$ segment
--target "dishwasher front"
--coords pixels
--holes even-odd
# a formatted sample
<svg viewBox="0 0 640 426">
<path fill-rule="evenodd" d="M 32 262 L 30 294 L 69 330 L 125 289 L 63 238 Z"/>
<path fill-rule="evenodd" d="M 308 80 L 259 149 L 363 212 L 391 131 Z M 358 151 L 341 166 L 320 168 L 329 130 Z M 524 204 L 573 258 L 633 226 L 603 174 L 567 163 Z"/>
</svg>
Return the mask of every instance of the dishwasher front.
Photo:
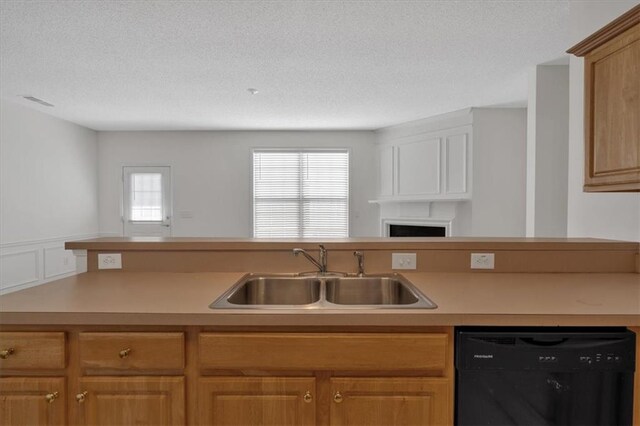
<svg viewBox="0 0 640 426">
<path fill-rule="evenodd" d="M 564 425 L 569 426 L 612 425 L 623 426 L 632 424 L 634 371 L 635 367 L 635 333 L 623 328 L 597 327 L 593 328 L 571 327 L 460 327 L 456 329 L 456 424 L 460 426 L 497 425 Z"/>
</svg>

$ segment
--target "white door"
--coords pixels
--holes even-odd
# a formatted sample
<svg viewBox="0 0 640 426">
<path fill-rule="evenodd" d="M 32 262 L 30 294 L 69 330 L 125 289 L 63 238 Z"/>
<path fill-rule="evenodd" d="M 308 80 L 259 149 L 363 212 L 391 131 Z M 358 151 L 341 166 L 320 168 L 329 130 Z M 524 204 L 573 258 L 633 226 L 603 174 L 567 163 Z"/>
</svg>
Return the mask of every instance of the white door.
<svg viewBox="0 0 640 426">
<path fill-rule="evenodd" d="M 172 209 L 171 196 L 171 178 L 170 167 L 166 166 L 137 166 L 133 167 L 125 166 L 123 170 L 123 209 L 124 235 L 129 237 L 142 236 L 171 236 L 171 213 Z"/>
</svg>

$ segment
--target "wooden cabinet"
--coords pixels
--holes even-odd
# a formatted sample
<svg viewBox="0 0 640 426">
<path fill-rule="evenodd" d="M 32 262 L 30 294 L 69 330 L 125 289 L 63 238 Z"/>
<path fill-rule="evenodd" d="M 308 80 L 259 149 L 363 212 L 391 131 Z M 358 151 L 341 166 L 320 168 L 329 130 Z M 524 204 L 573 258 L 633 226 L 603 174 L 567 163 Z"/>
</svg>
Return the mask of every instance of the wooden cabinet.
<svg viewBox="0 0 640 426">
<path fill-rule="evenodd" d="M 453 425 L 453 409 L 450 396 L 452 392 L 452 387 L 449 380 L 441 378 L 332 378 L 331 383 L 330 425 L 335 426 L 357 425 L 378 426 L 395 425 L 399 426 L 422 425 Z"/>
<path fill-rule="evenodd" d="M 78 382 L 75 408 L 80 424 L 93 425 L 185 425 L 185 388 L 183 372 L 185 365 L 185 351 L 184 332 L 79 332 L 78 337 L 78 362 L 81 372 Z"/>
<path fill-rule="evenodd" d="M 257 377 L 228 377 L 220 378 L 210 377 L 200 379 L 198 390 L 198 421 L 200 425 L 275 426 L 310 426 L 315 424 L 316 395 L 315 378 Z"/>
<path fill-rule="evenodd" d="M 185 425 L 184 378 L 180 377 L 84 377 L 79 380 L 81 392 L 76 395 L 76 408 L 79 412 L 78 417 L 81 425 L 109 426 L 118 425 Z"/>
<path fill-rule="evenodd" d="M 0 375 L 5 376 L 0 379 L 0 425 L 66 425 L 66 398 L 67 393 L 65 376 L 66 356 L 65 332 L 4 332 L 0 333 Z M 49 377 L 34 377 L 40 375 Z"/>
<path fill-rule="evenodd" d="M 121 332 L 117 333 L 107 332 L 82 332 L 79 336 L 81 366 L 88 369 L 145 370 L 156 370 L 183 369 L 185 364 L 184 343 L 184 333 L 148 332 Z"/>
<path fill-rule="evenodd" d="M 453 423 L 453 362 L 452 329 L 418 333 L 352 333 L 204 332 L 199 335 L 199 357 L 202 374 L 236 371 L 245 374 L 277 375 L 274 377 L 200 377 L 198 391 L 199 398 L 198 417 L 201 424 L 213 425 L 306 424 L 331 425 L 445 425 Z M 279 377 L 285 374 L 289 376 L 313 375 L 311 377 Z"/>
<path fill-rule="evenodd" d="M 456 200 L 468 199 L 471 195 L 470 180 L 470 145 L 472 130 L 471 126 L 463 126 L 399 139 L 390 144 L 380 146 L 378 150 L 380 178 L 379 185 L 379 201 L 411 201 Z"/>
<path fill-rule="evenodd" d="M 65 368 L 65 336 L 63 332 L 0 332 L 0 369 L 26 369 L 30 370 L 57 369 Z"/>
<path fill-rule="evenodd" d="M 572 48 L 568 52 L 585 58 L 585 125 L 585 175 L 584 190 L 592 192 L 633 191 L 640 191 L 640 4 L 591 36 Z"/>
<path fill-rule="evenodd" d="M 382 332 L 356 328 L 348 332 L 320 331 L 211 331 L 198 327 L 119 327 L 115 331 L 103 326 L 69 326 L 62 333 L 44 325 L 39 332 L 28 326 L 0 333 L 0 342 L 15 350 L 2 361 L 15 363 L 0 370 L 0 424 L 15 425 L 160 425 L 278 425 L 451 425 L 453 416 L 453 329 L 449 327 L 414 328 L 411 332 L 391 328 Z"/>
<path fill-rule="evenodd" d="M 16 377 L 0 378 L 0 424 L 16 426 L 53 425 L 66 425 L 66 388 L 65 379 L 61 377 L 51 378 L 35 377 Z"/>
</svg>

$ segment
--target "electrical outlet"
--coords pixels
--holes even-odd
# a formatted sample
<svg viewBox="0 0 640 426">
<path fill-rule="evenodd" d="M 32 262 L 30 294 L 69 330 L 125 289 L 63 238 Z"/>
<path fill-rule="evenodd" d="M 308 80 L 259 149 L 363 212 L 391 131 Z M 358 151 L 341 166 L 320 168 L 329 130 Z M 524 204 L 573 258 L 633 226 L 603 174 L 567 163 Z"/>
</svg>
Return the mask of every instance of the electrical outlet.
<svg viewBox="0 0 640 426">
<path fill-rule="evenodd" d="M 98 269 L 122 269 L 122 261 L 120 253 L 110 253 L 106 254 L 98 254 Z"/>
<path fill-rule="evenodd" d="M 392 253 L 392 269 L 415 270 L 417 264 L 416 253 Z"/>
<path fill-rule="evenodd" d="M 495 265 L 495 260 L 494 253 L 471 253 L 471 263 L 470 265 L 471 269 L 494 269 Z"/>
</svg>

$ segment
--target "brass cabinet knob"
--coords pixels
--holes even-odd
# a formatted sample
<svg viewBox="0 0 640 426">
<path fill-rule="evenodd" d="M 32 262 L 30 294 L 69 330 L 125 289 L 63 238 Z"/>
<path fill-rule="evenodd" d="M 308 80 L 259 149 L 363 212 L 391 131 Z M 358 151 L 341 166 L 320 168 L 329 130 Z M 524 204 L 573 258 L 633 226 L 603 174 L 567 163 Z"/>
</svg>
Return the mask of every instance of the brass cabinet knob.
<svg viewBox="0 0 640 426">
<path fill-rule="evenodd" d="M 53 392 L 45 395 L 45 399 L 48 403 L 52 403 L 58 398 L 59 394 L 58 392 Z"/>
<path fill-rule="evenodd" d="M 15 349 L 13 348 L 6 348 L 8 349 L 1 350 L 0 353 L 0 358 L 2 359 L 6 359 L 11 355 L 15 353 Z"/>
<path fill-rule="evenodd" d="M 76 401 L 79 403 L 83 403 L 85 400 L 88 394 L 88 392 L 86 391 L 84 391 L 81 393 L 76 394 Z"/>
<path fill-rule="evenodd" d="M 339 391 L 335 393 L 333 398 L 335 403 L 341 403 L 343 401 L 343 397 L 341 393 Z"/>
<path fill-rule="evenodd" d="M 303 398 L 304 402 L 309 403 L 312 401 L 312 396 L 310 391 L 308 391 L 304 394 Z"/>
<path fill-rule="evenodd" d="M 122 359 L 126 358 L 130 355 L 131 351 L 131 349 L 129 348 L 128 348 L 121 350 L 119 353 L 119 357 Z"/>
</svg>

